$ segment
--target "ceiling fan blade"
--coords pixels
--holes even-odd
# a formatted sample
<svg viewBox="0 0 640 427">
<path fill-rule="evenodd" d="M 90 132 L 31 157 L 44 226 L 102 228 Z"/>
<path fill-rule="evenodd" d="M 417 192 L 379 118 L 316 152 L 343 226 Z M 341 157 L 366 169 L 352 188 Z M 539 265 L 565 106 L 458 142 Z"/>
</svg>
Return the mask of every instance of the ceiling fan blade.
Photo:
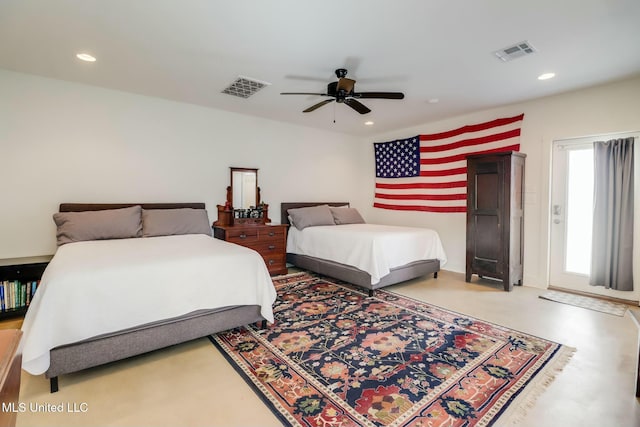
<svg viewBox="0 0 640 427">
<path fill-rule="evenodd" d="M 310 112 L 311 112 L 321 107 L 322 106 L 334 101 L 334 99 L 329 99 L 320 102 L 302 111 L 305 113 Z"/>
<path fill-rule="evenodd" d="M 404 94 L 400 92 L 361 92 L 359 93 L 354 93 L 352 96 L 356 98 L 367 99 L 371 99 L 375 98 L 382 99 L 404 99 Z"/>
<path fill-rule="evenodd" d="M 361 114 L 366 114 L 370 112 L 371 110 L 367 107 L 358 101 L 354 99 L 350 98 L 344 100 L 345 105 L 346 104 Z"/>
<path fill-rule="evenodd" d="M 332 96 L 324 93 L 279 93 L 282 95 L 309 95 L 326 96 Z"/>
<path fill-rule="evenodd" d="M 347 78 L 343 77 L 338 80 L 337 89 L 338 91 L 343 90 L 347 93 L 351 93 L 353 91 L 355 83 L 355 80 L 354 80 Z"/>
</svg>

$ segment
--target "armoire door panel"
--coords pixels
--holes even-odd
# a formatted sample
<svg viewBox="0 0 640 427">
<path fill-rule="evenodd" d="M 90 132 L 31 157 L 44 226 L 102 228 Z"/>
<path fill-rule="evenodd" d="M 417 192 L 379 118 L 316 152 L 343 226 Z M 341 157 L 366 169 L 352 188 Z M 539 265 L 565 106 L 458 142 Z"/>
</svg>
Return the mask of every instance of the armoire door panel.
<svg viewBox="0 0 640 427">
<path fill-rule="evenodd" d="M 499 205 L 498 182 L 499 178 L 497 173 L 480 173 L 476 175 L 476 192 L 475 190 L 476 197 L 475 210 L 497 210 Z"/>
<path fill-rule="evenodd" d="M 475 241 L 474 253 L 476 258 L 480 258 L 494 260 L 494 262 L 500 258 L 501 249 L 499 243 L 500 243 L 494 236 L 499 232 L 499 228 L 497 216 L 480 215 L 476 215 L 475 220 L 474 243 Z"/>
</svg>

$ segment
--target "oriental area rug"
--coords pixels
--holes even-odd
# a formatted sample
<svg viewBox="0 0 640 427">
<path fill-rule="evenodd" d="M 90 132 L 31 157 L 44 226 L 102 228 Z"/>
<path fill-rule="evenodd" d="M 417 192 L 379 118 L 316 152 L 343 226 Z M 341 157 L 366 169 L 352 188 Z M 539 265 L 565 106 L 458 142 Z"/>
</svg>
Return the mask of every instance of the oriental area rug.
<svg viewBox="0 0 640 427">
<path fill-rule="evenodd" d="M 275 323 L 263 330 L 251 325 L 211 336 L 212 341 L 285 425 L 298 426 L 491 426 L 500 418 L 500 426 L 516 420 L 568 361 L 574 349 L 383 290 L 377 290 L 373 297 L 368 297 L 366 290 L 335 280 L 302 272 L 273 278 L 279 296 L 274 306 Z"/>
</svg>

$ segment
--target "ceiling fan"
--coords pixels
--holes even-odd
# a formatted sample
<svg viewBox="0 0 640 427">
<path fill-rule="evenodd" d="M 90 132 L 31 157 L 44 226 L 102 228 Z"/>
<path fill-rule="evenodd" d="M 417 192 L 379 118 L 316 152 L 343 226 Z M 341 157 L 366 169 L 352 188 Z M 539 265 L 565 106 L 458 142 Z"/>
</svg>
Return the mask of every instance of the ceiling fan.
<svg viewBox="0 0 640 427">
<path fill-rule="evenodd" d="M 333 99 L 324 100 L 304 110 L 303 113 L 311 112 L 325 105 L 334 101 L 345 104 L 352 108 L 360 114 L 368 114 L 371 110 L 356 99 L 404 99 L 404 94 L 400 92 L 355 92 L 354 89 L 356 81 L 352 79 L 346 78 L 347 70 L 342 67 L 334 71 L 339 80 L 327 84 L 327 93 L 309 93 L 289 92 L 281 93 L 281 95 L 315 95 L 328 97 Z"/>
</svg>

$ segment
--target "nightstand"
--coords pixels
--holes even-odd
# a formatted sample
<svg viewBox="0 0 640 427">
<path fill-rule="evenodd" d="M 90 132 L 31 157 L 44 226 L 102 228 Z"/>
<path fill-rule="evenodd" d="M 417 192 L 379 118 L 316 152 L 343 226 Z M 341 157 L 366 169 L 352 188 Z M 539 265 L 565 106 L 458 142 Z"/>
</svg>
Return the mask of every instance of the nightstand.
<svg viewBox="0 0 640 427">
<path fill-rule="evenodd" d="M 256 250 L 263 258 L 270 274 L 275 275 L 286 274 L 288 270 L 286 266 L 286 241 L 287 225 L 245 224 L 238 225 L 213 225 L 214 237 L 223 240 L 234 243 Z"/>
</svg>

